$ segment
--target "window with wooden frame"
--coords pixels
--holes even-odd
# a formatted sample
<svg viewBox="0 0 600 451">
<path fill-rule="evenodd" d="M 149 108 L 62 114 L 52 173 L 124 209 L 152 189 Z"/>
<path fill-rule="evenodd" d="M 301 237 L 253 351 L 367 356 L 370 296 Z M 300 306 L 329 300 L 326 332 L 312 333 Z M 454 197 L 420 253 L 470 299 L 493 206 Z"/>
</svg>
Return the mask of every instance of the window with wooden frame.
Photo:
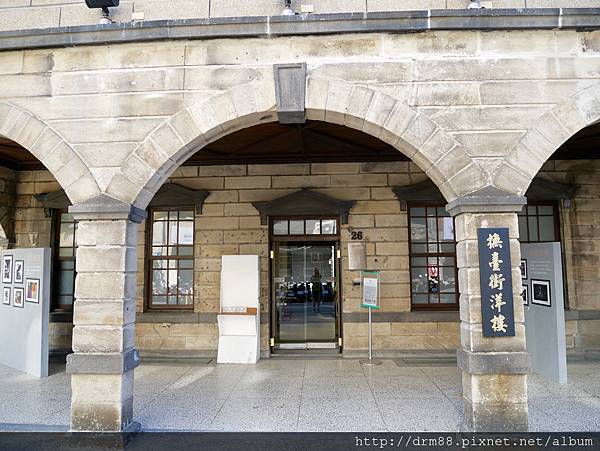
<svg viewBox="0 0 600 451">
<path fill-rule="evenodd" d="M 53 281 L 52 311 L 57 312 L 71 312 L 73 309 L 75 281 L 75 271 L 77 240 L 77 223 L 73 217 L 73 215 L 68 213 L 66 209 L 55 210 L 54 219 L 54 244 L 53 248 L 55 265 L 54 264 Z"/>
<path fill-rule="evenodd" d="M 560 241 L 559 225 L 557 203 L 553 201 L 537 202 L 539 201 L 529 201 L 518 214 L 519 232 L 519 239 L 520 243 L 532 243 Z"/>
<path fill-rule="evenodd" d="M 411 304 L 413 310 L 458 310 L 458 273 L 456 263 L 456 247 L 454 225 L 454 220 L 447 212 L 443 204 L 408 204 L 411 288 Z"/>
<path fill-rule="evenodd" d="M 146 280 L 147 308 L 151 310 L 193 310 L 194 296 L 194 206 L 187 207 L 150 208 L 147 231 L 147 275 Z"/>
</svg>

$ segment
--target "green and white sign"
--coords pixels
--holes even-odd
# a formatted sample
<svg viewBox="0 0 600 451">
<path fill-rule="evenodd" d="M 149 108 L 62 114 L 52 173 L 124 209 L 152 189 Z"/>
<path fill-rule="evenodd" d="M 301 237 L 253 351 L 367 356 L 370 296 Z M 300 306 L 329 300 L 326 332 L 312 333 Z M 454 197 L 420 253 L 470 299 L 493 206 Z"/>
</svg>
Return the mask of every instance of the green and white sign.
<svg viewBox="0 0 600 451">
<path fill-rule="evenodd" d="M 363 271 L 361 273 L 362 299 L 361 307 L 373 309 L 380 309 L 380 299 L 379 295 L 380 291 L 380 271 Z"/>
</svg>

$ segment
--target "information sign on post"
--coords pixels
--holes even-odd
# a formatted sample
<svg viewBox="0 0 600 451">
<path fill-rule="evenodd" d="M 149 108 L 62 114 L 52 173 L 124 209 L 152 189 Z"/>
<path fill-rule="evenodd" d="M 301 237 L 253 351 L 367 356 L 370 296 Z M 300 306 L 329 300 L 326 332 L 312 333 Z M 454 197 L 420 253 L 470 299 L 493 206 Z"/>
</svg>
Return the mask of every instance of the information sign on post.
<svg viewBox="0 0 600 451">
<path fill-rule="evenodd" d="M 380 272 L 378 271 L 363 271 L 361 273 L 362 299 L 361 307 L 365 308 L 376 309 L 380 308 L 379 296 Z"/>
<path fill-rule="evenodd" d="M 368 360 L 361 360 L 360 363 L 366 365 L 379 365 L 383 362 L 373 360 L 372 355 L 372 309 L 380 309 L 380 271 L 373 271 L 361 270 L 361 278 L 362 296 L 361 307 L 368 309 Z"/>
</svg>

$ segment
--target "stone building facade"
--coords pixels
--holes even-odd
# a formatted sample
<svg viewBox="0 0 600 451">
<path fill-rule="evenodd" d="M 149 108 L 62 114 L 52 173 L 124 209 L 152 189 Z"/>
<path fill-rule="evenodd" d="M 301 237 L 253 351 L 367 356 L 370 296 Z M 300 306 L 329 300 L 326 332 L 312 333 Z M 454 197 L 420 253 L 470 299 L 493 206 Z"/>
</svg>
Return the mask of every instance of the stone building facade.
<svg viewBox="0 0 600 451">
<path fill-rule="evenodd" d="M 270 202 L 304 189 L 327 196 L 330 202 L 353 202 L 346 220 L 340 215 L 336 233 L 341 264 L 338 344 L 347 358 L 363 354 L 366 347 L 365 317 L 358 305 L 360 291 L 348 266 L 348 247 L 354 230 L 362 232 L 369 269 L 382 269 L 382 310 L 375 324 L 375 350 L 382 354 L 458 352 L 462 371 L 466 428 L 506 430 L 527 428 L 527 360 L 522 303 L 515 302 L 515 337 L 483 338 L 476 233 L 478 227 L 509 227 L 515 299 L 520 298 L 519 215 L 538 204 L 524 198 L 534 178 L 578 187 L 570 199 L 553 198 L 556 238 L 562 242 L 567 290 L 567 344 L 572 353 L 600 349 L 598 282 L 598 163 L 591 154 L 556 154 L 576 133 L 591 141 L 600 113 L 600 13 L 597 2 L 577 2 L 580 9 L 540 9 L 534 0 L 494 2 L 515 10 L 465 11 L 467 1 L 411 2 L 411 12 L 394 12 L 387 2 L 314 2 L 315 14 L 269 17 L 225 18 L 238 2 L 199 2 L 173 1 L 171 11 L 158 10 L 155 2 L 124 1 L 112 14 L 116 24 L 85 26 L 97 22 L 100 13 L 86 10 L 78 1 L 49 2 L 12 0 L 0 12 L 0 135 L 8 149 L 0 177 L 1 223 L 6 247 L 46 246 L 70 249 L 70 258 L 56 260 L 75 277 L 74 292 L 55 295 L 76 298 L 72 314 L 56 312 L 50 333 L 53 348 L 72 351 L 67 366 L 72 375 L 72 429 L 77 430 L 120 430 L 131 426 L 136 348 L 144 355 L 168 353 L 215 355 L 219 301 L 219 256 L 227 254 L 258 254 L 261 258 L 262 354 L 267 358 L 272 350 L 273 305 L 270 268 L 273 218 L 264 221 L 255 202 Z M 396 161 L 380 161 L 375 156 L 337 161 L 256 162 L 249 158 L 229 164 L 193 164 L 193 158 L 242 130 L 283 121 L 287 99 L 306 120 L 362 132 L 404 155 Z M 149 306 L 150 223 L 157 196 L 166 185 L 186 188 L 189 195 L 205 191 L 201 207 L 186 205 L 185 221 L 193 223 L 191 268 L 193 293 L 179 311 Z M 416 300 L 410 208 L 434 208 L 441 222 L 451 224 L 452 262 L 453 308 L 421 309 Z M 279 68 L 290 63 L 303 67 L 300 94 L 278 100 Z M 413 204 L 393 190 L 430 182 L 435 196 Z M 76 245 L 60 244 L 60 224 L 77 231 Z M 265 14 L 275 14 L 283 7 L 277 2 L 258 2 Z M 146 22 L 130 22 L 132 12 L 144 10 Z"/>
</svg>

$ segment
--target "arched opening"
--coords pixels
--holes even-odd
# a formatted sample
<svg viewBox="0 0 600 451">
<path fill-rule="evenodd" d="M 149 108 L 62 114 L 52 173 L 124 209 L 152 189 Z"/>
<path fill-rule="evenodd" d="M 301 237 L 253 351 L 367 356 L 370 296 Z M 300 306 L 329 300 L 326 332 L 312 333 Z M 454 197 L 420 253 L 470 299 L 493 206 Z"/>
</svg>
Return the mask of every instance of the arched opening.
<svg viewBox="0 0 600 451">
<path fill-rule="evenodd" d="M 543 399 L 530 399 L 530 413 L 533 409 L 544 424 L 552 424 L 552 411 L 560 410 L 557 394 L 569 390 L 573 397 L 568 413 L 563 411 L 560 420 L 562 427 L 593 430 L 593 424 L 581 419 L 588 415 L 597 416 L 599 411 L 592 401 L 598 390 L 592 374 L 597 374 L 599 368 L 597 356 L 600 351 L 600 338 L 597 325 L 600 320 L 600 303 L 597 294 L 598 272 L 600 268 L 597 252 L 598 230 L 597 201 L 600 190 L 599 182 L 600 164 L 597 151 L 600 140 L 600 125 L 590 113 L 583 122 L 584 111 L 575 114 L 575 108 L 563 106 L 556 111 L 571 110 L 571 114 L 561 115 L 555 111 L 550 119 L 551 123 L 540 123 L 539 130 L 561 126 L 560 134 L 566 134 L 564 124 L 578 127 L 568 139 L 562 140 L 545 139 L 546 134 L 538 136 L 539 147 L 532 146 L 533 140 L 528 141 L 529 154 L 546 153 L 550 156 L 540 167 L 526 193 L 527 203 L 518 216 L 521 248 L 522 296 L 524 305 L 527 348 L 531 358 L 532 368 L 528 380 L 529 392 Z M 579 103 L 585 103 L 589 99 L 585 98 Z"/>
<path fill-rule="evenodd" d="M 54 147 L 61 144 L 47 127 L 42 126 L 34 132 L 37 120 L 31 116 L 23 122 L 29 124 L 29 139 L 17 133 L 15 116 L 0 124 L 0 222 L 2 233 L 0 240 L 3 257 L 3 296 L 1 321 L 3 330 L 14 331 L 12 352 L 19 354 L 22 358 L 9 358 L 6 353 L 10 347 L 6 347 L 2 359 L 3 369 L 10 390 L 17 394 L 23 383 L 22 371 L 39 377 L 49 374 L 51 378 L 48 407 L 29 414 L 19 411 L 4 414 L 1 421 L 5 424 L 16 423 L 30 423 L 46 419 L 54 424 L 66 425 L 69 421 L 70 407 L 65 385 L 56 382 L 65 372 L 65 356 L 71 352 L 71 338 L 73 327 L 72 309 L 74 301 L 76 226 L 66 210 L 71 202 L 57 178 L 24 144 L 31 144 L 40 139 L 54 142 Z M 46 194 L 61 192 L 51 206 L 45 204 Z M 32 387 L 42 386 L 48 379 L 31 379 Z M 22 402 L 40 402 L 43 400 L 33 397 Z M 48 310 L 50 310 L 49 326 L 45 326 Z M 7 268 L 7 257 L 12 263 L 12 268 Z M 41 356 L 47 358 L 45 363 L 40 361 Z M 46 357 L 45 349 L 49 349 L 50 355 Z"/>
<path fill-rule="evenodd" d="M 459 423 L 460 381 L 453 356 L 459 343 L 458 293 L 453 220 L 445 211 L 445 197 L 410 194 L 399 199 L 393 188 L 402 187 L 406 190 L 431 178 L 392 145 L 358 130 L 324 121 L 310 120 L 304 125 L 283 125 L 272 122 L 240 129 L 202 147 L 179 166 L 166 180 L 166 184 L 207 193 L 200 211 L 182 199 L 169 205 L 149 200 L 148 219 L 140 228 L 138 258 L 146 263 L 138 275 L 139 293 L 136 332 L 138 348 L 146 362 L 175 355 L 192 360 L 215 358 L 218 342 L 217 316 L 220 310 L 221 256 L 251 253 L 260 257 L 261 357 L 326 355 L 327 359 L 290 361 L 274 358 L 262 362 L 255 371 L 260 380 L 240 380 L 239 387 L 227 386 L 223 374 L 230 369 L 189 363 L 190 372 L 161 399 L 138 410 L 137 419 L 149 427 L 176 427 L 167 415 L 156 415 L 157 406 L 186 415 L 173 400 L 205 393 L 213 383 L 233 397 L 218 406 L 221 410 L 207 427 L 235 429 L 251 403 L 265 403 L 258 394 L 270 387 L 269 397 L 287 405 L 299 401 L 305 370 L 308 396 L 331 396 L 348 373 L 367 388 L 371 382 L 355 358 L 364 356 L 367 349 L 367 312 L 361 308 L 361 287 L 352 282 L 360 277 L 360 269 L 381 270 L 380 296 L 382 309 L 376 313 L 373 340 L 374 355 L 398 358 L 404 373 L 419 381 L 450 412 L 438 426 L 451 429 Z M 162 370 L 143 364 L 135 373 L 143 386 Z M 389 390 L 407 394 L 415 387 L 388 387 L 364 402 L 375 407 Z M 177 255 L 168 255 L 169 230 L 185 231 L 191 226 L 194 233 L 178 234 Z M 278 384 L 262 373 L 266 367 L 290 376 L 287 383 Z M 364 251 L 363 267 L 350 261 L 349 247 Z M 260 426 L 264 431 L 276 426 L 274 417 Z M 186 261 L 193 261 L 193 275 L 189 274 Z M 304 421 L 324 421 L 319 414 Z M 393 370 L 397 365 L 392 359 L 385 362 Z M 243 386 L 251 395 L 239 395 Z M 174 290 L 185 295 L 168 296 Z M 321 279 L 315 281 L 315 267 Z M 177 289 L 168 288 L 176 280 Z"/>
</svg>

